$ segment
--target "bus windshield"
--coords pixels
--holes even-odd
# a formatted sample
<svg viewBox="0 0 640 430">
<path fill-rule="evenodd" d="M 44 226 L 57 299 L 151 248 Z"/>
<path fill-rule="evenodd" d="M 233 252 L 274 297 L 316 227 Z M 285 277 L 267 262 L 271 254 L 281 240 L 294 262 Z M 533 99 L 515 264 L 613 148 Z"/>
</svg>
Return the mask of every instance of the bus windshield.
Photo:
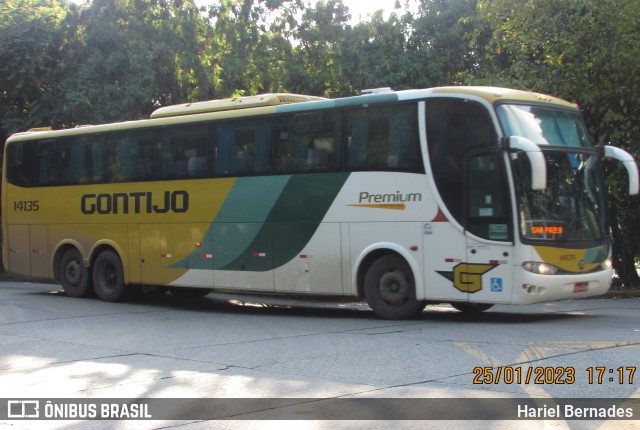
<svg viewBox="0 0 640 430">
<path fill-rule="evenodd" d="M 600 160 L 592 144 L 579 112 L 545 107 L 518 105 L 503 105 L 498 107 L 499 117 L 507 135 L 513 135 L 525 137 L 540 145 L 545 157 L 547 169 L 547 184 L 545 190 L 531 190 L 531 167 L 525 155 L 520 153 L 515 156 L 513 166 L 517 186 L 521 236 L 526 240 L 553 241 L 560 243 L 571 243 L 600 242 L 606 238 L 606 217 L 604 201 L 605 191 L 601 170 Z"/>
<path fill-rule="evenodd" d="M 593 147 L 586 128 L 579 111 L 575 110 L 552 108 L 540 106 L 522 105 L 515 104 L 511 105 L 498 105 L 497 112 L 506 136 L 519 136 L 524 137 L 539 145 L 585 148 Z"/>
<path fill-rule="evenodd" d="M 514 160 L 514 169 L 517 184 L 521 234 L 524 239 L 562 242 L 599 242 L 605 239 L 606 230 L 606 214 L 604 208 L 604 185 L 600 170 L 600 160 L 596 155 L 559 151 L 544 151 L 547 167 L 547 187 L 540 191 L 530 190 L 530 164 L 522 153 Z"/>
</svg>

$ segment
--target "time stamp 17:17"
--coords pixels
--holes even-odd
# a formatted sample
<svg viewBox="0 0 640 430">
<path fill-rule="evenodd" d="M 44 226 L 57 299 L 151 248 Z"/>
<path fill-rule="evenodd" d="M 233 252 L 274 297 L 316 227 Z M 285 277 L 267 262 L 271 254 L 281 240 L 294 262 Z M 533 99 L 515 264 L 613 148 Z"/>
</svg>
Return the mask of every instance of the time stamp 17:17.
<svg viewBox="0 0 640 430">
<path fill-rule="evenodd" d="M 473 384 L 545 384 L 572 384 L 579 382 L 576 376 L 579 372 L 572 366 L 543 366 L 529 367 L 517 366 L 495 367 L 484 366 L 473 368 Z M 621 366 L 617 367 L 597 366 L 592 366 L 584 369 L 582 375 L 588 384 L 603 384 L 608 383 L 633 385 L 637 366 Z"/>
</svg>

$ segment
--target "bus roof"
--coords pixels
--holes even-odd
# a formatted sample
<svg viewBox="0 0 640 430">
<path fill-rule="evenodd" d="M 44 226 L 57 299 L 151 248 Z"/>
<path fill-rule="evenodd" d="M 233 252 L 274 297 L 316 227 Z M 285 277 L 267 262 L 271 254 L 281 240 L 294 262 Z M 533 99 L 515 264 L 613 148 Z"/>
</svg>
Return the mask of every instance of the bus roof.
<svg viewBox="0 0 640 430">
<path fill-rule="evenodd" d="M 278 105 L 323 100 L 327 100 L 324 98 L 305 95 L 281 93 L 279 94 L 269 94 L 214 100 L 182 104 L 163 107 L 156 110 L 150 116 L 151 119 L 212 112 L 224 111 Z"/>
<path fill-rule="evenodd" d="M 473 95 L 484 99 L 492 103 L 504 100 L 507 101 L 518 101 L 530 103 L 541 102 L 546 102 L 573 108 L 577 108 L 577 105 L 562 99 L 544 94 L 528 91 L 486 86 L 450 86 L 448 87 L 438 87 L 431 90 L 434 94 L 450 94 Z"/>
<path fill-rule="evenodd" d="M 279 93 L 188 103 L 163 107 L 153 112 L 150 119 L 146 119 L 91 126 L 81 126 L 74 128 L 54 131 L 47 127 L 16 133 L 9 137 L 8 141 L 38 139 L 47 138 L 64 135 L 69 136 L 115 131 L 123 129 L 143 128 L 148 126 L 187 123 L 198 120 L 228 119 L 257 114 L 292 113 L 320 109 L 349 107 L 374 103 L 381 103 L 412 100 L 449 95 L 460 97 L 470 96 L 483 99 L 492 104 L 498 102 L 548 103 L 569 108 L 578 108 L 574 104 L 558 98 L 534 92 L 494 87 L 476 86 L 450 86 L 432 88 L 395 91 L 380 89 L 360 95 L 343 98 L 331 99 L 307 95 Z"/>
</svg>

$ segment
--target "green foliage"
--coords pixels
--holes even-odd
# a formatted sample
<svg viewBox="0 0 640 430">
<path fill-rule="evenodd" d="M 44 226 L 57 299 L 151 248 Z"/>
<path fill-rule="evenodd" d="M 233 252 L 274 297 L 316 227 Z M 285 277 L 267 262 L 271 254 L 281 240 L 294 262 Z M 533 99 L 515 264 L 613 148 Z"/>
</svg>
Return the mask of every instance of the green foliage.
<svg viewBox="0 0 640 430">
<path fill-rule="evenodd" d="M 46 121 L 55 121 L 57 117 L 51 115 L 51 107 L 57 97 L 57 86 L 67 70 L 68 53 L 75 35 L 74 27 L 68 23 L 68 16 L 73 13 L 67 4 L 55 1 L 33 0 L 8 0 L 0 4 L 0 111 L 2 128 L 10 132 L 42 124 Z"/>
<path fill-rule="evenodd" d="M 551 1 L 533 0 L 488 0 L 479 2 L 479 13 L 475 20 L 476 29 L 473 34 L 474 50 L 482 53 L 478 67 L 466 73 L 467 82 L 497 85 L 527 89 L 555 95 L 579 103 L 596 144 L 614 143 L 626 149 L 638 159 L 640 152 L 638 137 L 640 133 L 640 76 L 637 72 L 640 68 L 640 3 L 621 0 L 555 0 Z M 608 177 L 612 207 L 612 231 L 614 235 L 614 263 L 624 283 L 630 285 L 640 284 L 634 263 L 640 252 L 640 211 L 638 197 L 628 197 L 626 176 L 618 165 L 612 163 Z"/>
<path fill-rule="evenodd" d="M 286 74 L 286 64 L 291 63 L 292 47 L 289 39 L 297 24 L 295 16 L 302 5 L 300 0 L 223 0 L 210 7 L 208 12 L 215 37 L 210 47 L 215 54 L 216 62 L 214 66 L 219 73 L 221 93 L 227 95 L 258 94 L 256 93 L 283 91 L 287 89 Z"/>
<path fill-rule="evenodd" d="M 400 16 L 394 13 L 385 21 L 381 13 L 377 12 L 372 15 L 370 21 L 358 23 L 352 31 L 360 36 L 347 35 L 341 47 L 342 51 L 346 53 L 342 62 L 345 72 L 345 78 L 355 92 L 362 89 L 381 87 L 391 87 L 395 89 L 401 89 L 413 87 L 410 73 L 412 60 L 408 53 L 409 45 L 407 28 L 411 28 L 409 23 L 410 15 Z"/>
<path fill-rule="evenodd" d="M 426 87 L 457 84 L 461 84 L 465 73 L 473 68 L 477 61 L 474 50 L 469 47 L 469 35 L 474 31 L 474 24 L 471 20 L 477 13 L 476 0 L 421 0 L 418 15 L 412 19 L 413 25 L 409 40 L 412 61 L 408 65 L 412 70 L 410 81 L 413 87 Z"/>
<path fill-rule="evenodd" d="M 346 78 L 343 46 L 352 28 L 348 25 L 350 16 L 347 9 L 340 0 L 331 0 L 316 3 L 316 9 L 306 9 L 303 14 L 294 37 L 298 45 L 294 53 L 290 69 L 291 83 L 294 91 L 314 94 L 331 97 L 339 95 L 351 94 L 353 90 Z"/>
<path fill-rule="evenodd" d="M 216 76 L 207 72 L 214 59 L 207 51 L 212 32 L 194 5 L 180 0 L 95 0 L 82 10 L 79 19 L 82 30 L 82 43 L 73 78 L 63 81 L 66 108 L 74 123 L 115 121 L 125 118 L 144 118 L 156 106 L 215 96 Z"/>
</svg>

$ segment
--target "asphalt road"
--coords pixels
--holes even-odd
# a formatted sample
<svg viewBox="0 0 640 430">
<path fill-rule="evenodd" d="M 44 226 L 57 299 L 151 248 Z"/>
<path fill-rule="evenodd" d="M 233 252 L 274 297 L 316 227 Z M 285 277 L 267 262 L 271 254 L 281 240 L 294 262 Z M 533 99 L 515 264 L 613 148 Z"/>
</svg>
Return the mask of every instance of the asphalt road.
<svg viewBox="0 0 640 430">
<path fill-rule="evenodd" d="M 552 406 L 552 398 L 640 398 L 640 371 L 635 372 L 640 356 L 640 300 L 636 298 L 575 300 L 519 307 L 497 306 L 478 316 L 468 317 L 446 305 L 429 306 L 416 321 L 385 321 L 376 318 L 366 305 L 328 302 L 305 302 L 212 294 L 198 301 L 179 301 L 168 294 L 143 297 L 129 303 L 107 303 L 94 299 L 68 299 L 58 285 L 20 282 L 0 282 L 0 399 L 71 399 L 144 398 L 222 399 L 226 398 L 421 399 L 451 398 L 451 408 L 455 410 L 457 399 L 478 398 L 531 398 Z M 204 417 L 137 421 L 0 421 L 0 428 L 22 429 L 139 428 L 262 428 L 330 429 L 339 428 L 451 428 L 451 421 L 384 421 L 384 411 L 372 421 L 345 420 L 341 414 L 299 421 L 254 420 L 249 416 L 236 416 L 231 420 L 216 420 Z M 632 420 L 579 421 L 550 418 L 524 421 L 478 420 L 456 421 L 455 428 L 608 429 L 640 428 L 640 407 Z M 211 416 L 225 417 L 223 411 Z M 271 412 L 277 418 L 278 408 Z"/>
</svg>

